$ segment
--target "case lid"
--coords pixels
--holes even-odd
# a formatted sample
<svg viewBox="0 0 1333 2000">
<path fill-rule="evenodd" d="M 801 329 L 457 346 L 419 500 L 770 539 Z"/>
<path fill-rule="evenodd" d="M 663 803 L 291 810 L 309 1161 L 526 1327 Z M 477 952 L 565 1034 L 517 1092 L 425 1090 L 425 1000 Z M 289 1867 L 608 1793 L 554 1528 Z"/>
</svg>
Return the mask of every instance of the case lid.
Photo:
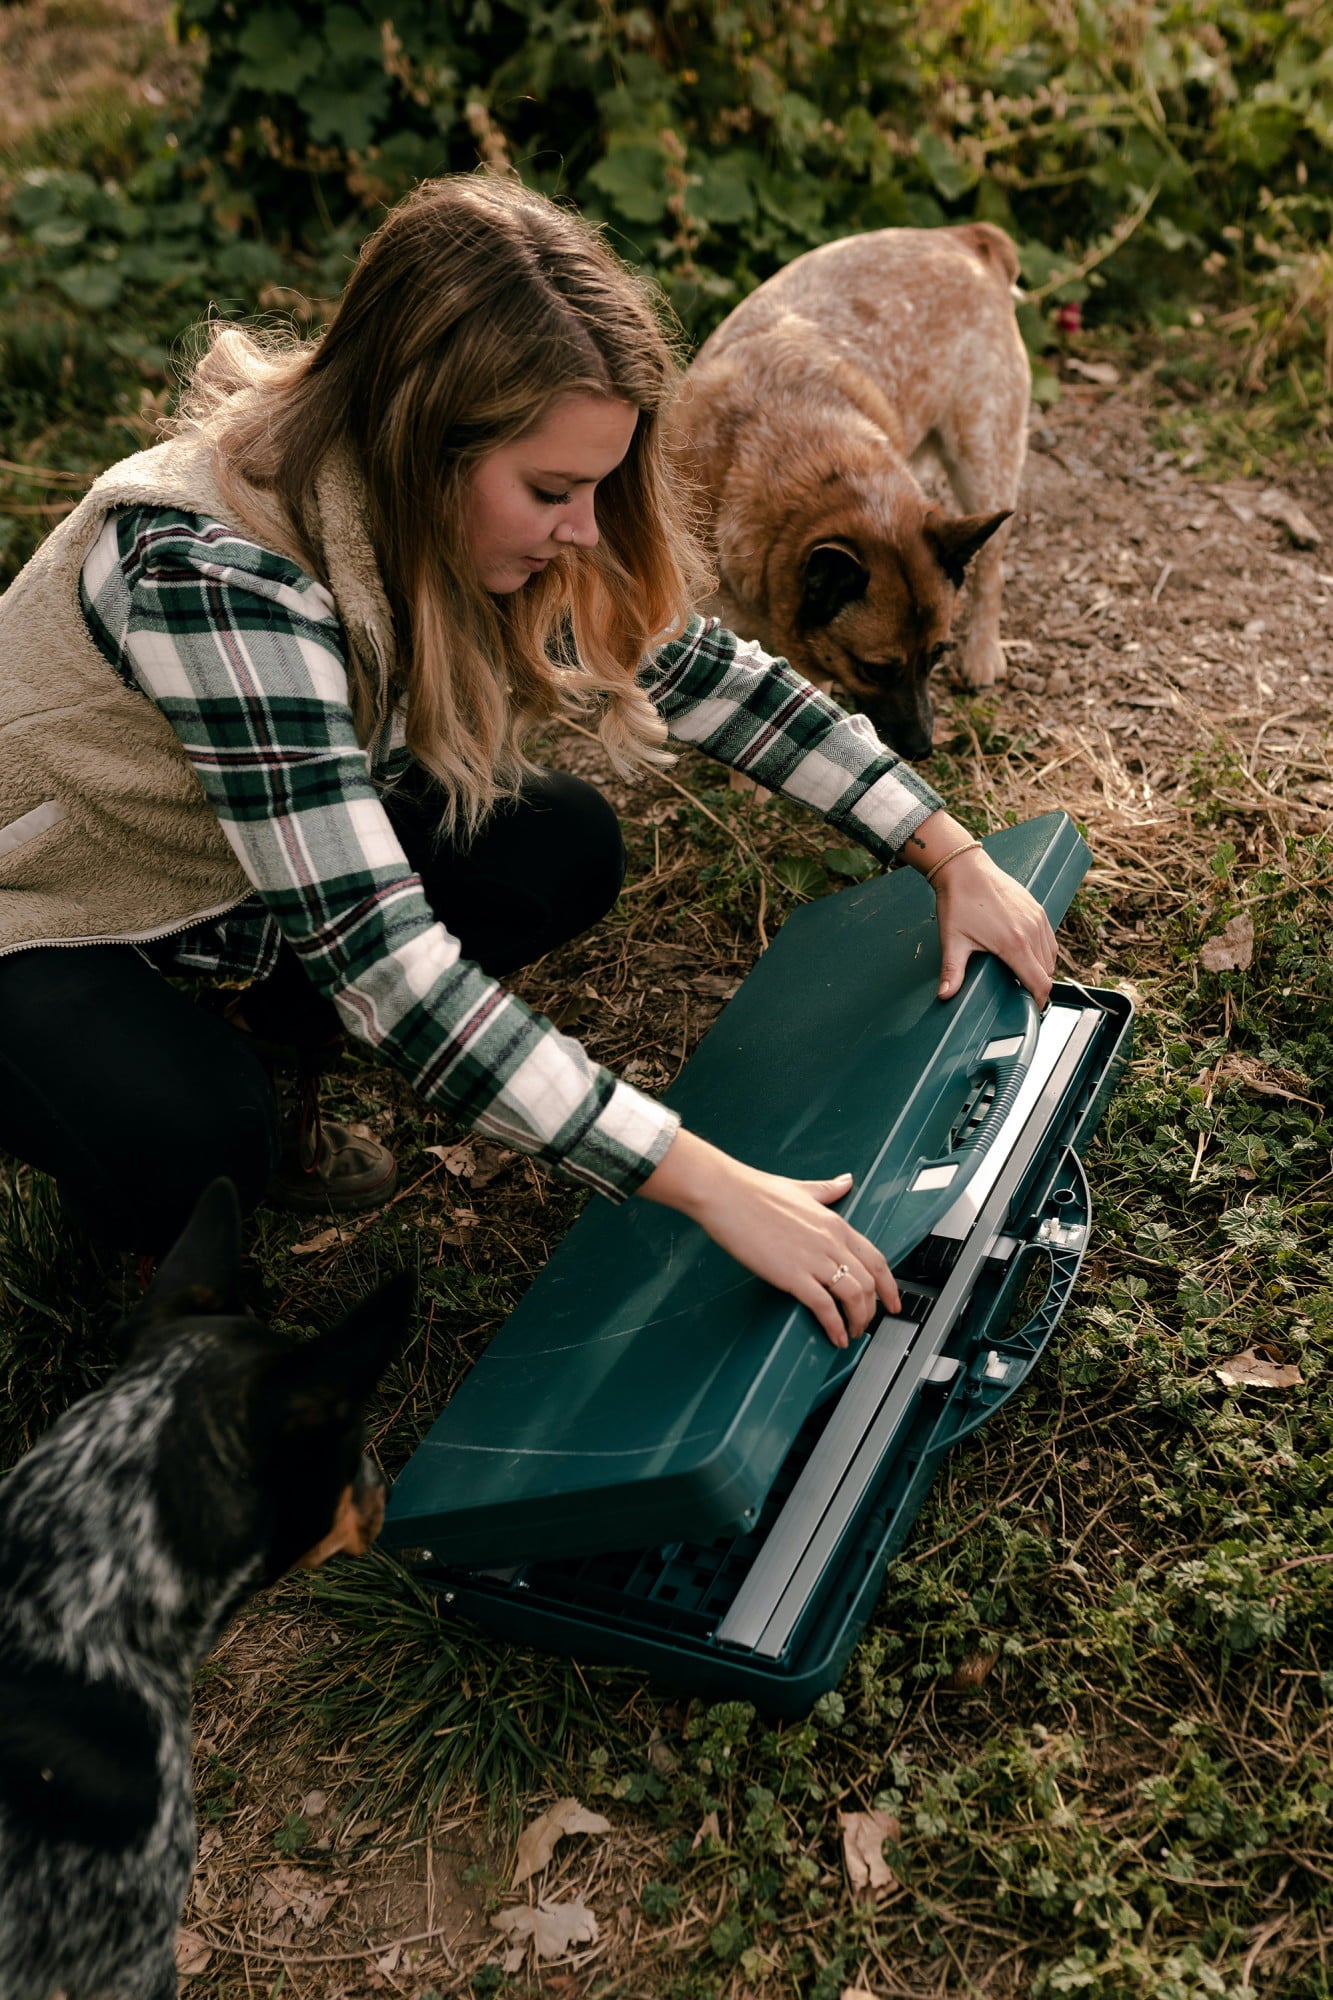
<svg viewBox="0 0 1333 2000">
<path fill-rule="evenodd" d="M 428 1546 L 438 1559 L 475 1566 L 711 1537 L 754 1518 L 808 1412 L 860 1358 L 863 1342 L 835 1351 L 805 1307 L 746 1271 L 687 1218 L 648 1201 L 596 1202 L 582 1215 L 440 1416 L 393 1488 L 383 1538 L 389 1546 Z M 1035 1006 L 997 959 L 974 955 L 960 994 L 941 1004 L 934 896 L 917 872 L 901 869 L 805 906 L 793 914 L 665 1095 L 689 1128 L 747 1162 L 798 1178 L 821 1178 L 851 1168 L 856 1184 L 840 1211 L 894 1263 L 952 1207 L 1019 1087 L 1037 1035 Z M 1091 856 L 1066 814 L 1054 813 L 992 835 L 984 843 L 997 863 L 1029 888 L 1058 924 Z"/>
</svg>

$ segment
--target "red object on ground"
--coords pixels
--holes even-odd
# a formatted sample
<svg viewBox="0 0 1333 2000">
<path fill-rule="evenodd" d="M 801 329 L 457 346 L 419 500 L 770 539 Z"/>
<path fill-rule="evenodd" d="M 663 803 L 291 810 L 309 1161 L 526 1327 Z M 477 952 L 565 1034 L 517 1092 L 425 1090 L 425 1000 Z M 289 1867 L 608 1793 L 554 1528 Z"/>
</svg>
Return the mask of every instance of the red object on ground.
<svg viewBox="0 0 1333 2000">
<path fill-rule="evenodd" d="M 1055 313 L 1055 326 L 1061 333 L 1076 334 L 1082 330 L 1082 313 L 1080 303 L 1074 302 L 1061 305 Z"/>
</svg>

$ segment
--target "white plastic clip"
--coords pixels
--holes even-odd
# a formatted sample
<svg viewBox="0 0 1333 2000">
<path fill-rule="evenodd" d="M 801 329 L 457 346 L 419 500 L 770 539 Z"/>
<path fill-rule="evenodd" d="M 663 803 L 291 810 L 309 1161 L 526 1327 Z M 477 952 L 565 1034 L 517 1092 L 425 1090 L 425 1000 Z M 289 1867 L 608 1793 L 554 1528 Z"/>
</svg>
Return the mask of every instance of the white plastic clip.
<svg viewBox="0 0 1333 2000">
<path fill-rule="evenodd" d="M 1038 1243 L 1066 1251 L 1080 1248 L 1085 1240 L 1086 1226 L 1080 1223 L 1063 1225 L 1054 1217 L 1046 1217 L 1039 1226 L 1036 1237 Z"/>
</svg>

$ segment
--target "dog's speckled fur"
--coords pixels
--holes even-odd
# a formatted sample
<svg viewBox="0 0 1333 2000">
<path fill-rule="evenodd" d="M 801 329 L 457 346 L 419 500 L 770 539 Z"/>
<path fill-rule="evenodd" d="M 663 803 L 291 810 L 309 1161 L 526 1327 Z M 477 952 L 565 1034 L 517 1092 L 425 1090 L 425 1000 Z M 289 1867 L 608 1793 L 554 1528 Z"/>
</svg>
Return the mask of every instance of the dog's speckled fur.
<svg viewBox="0 0 1333 2000">
<path fill-rule="evenodd" d="M 751 294 L 706 341 L 688 372 L 673 420 L 675 435 L 703 493 L 720 586 L 714 608 L 732 629 L 785 656 L 812 679 L 832 679 L 850 694 L 897 750 L 913 758 L 929 754 L 933 724 L 927 680 L 947 643 L 955 595 L 974 556 L 962 675 L 973 686 L 989 685 L 1004 666 L 999 630 L 1003 543 L 1017 498 L 1025 451 L 1030 371 L 1013 310 L 1014 246 L 993 224 L 934 230 L 889 229 L 830 243 L 799 258 Z M 925 496 L 910 467 L 927 455 L 942 463 L 965 516 L 949 520 Z"/>
<path fill-rule="evenodd" d="M 230 1615 L 256 1589 L 296 1562 L 369 1546 L 383 1518 L 383 1484 L 362 1455 L 364 1401 L 404 1339 L 411 1287 L 398 1279 L 326 1336 L 297 1346 L 241 1311 L 236 1293 L 239 1217 L 230 1184 L 218 1183 L 206 1194 L 127 1331 L 130 1358 L 103 1388 L 74 1406 L 0 1486 L 0 2000 L 175 2000 L 174 1938 L 194 1859 L 195 1827 L 190 1778 L 190 1705 L 194 1673 Z"/>
</svg>

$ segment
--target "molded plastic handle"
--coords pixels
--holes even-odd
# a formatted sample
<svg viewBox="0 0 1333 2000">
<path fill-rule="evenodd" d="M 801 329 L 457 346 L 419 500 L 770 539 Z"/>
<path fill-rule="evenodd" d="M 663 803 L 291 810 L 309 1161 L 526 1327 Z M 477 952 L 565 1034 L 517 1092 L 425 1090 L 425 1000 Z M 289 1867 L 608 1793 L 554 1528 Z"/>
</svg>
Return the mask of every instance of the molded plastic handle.
<svg viewBox="0 0 1333 2000">
<path fill-rule="evenodd" d="M 960 1147 L 934 1161 L 918 1161 L 913 1178 L 934 1166 L 973 1169 L 1002 1126 L 1017 1096 L 1035 1054 L 1042 1019 L 1033 1000 L 1025 990 L 1017 987 L 1015 997 L 1022 1011 L 1022 1027 L 1006 1035 L 994 1026 L 987 1045 L 1017 1038 L 1020 1046 L 1003 1056 L 988 1058 L 979 1055 L 968 1075 L 973 1087 L 989 1076 L 995 1080 L 995 1096 L 978 1128 Z M 838 1352 L 821 1384 L 815 1407 L 820 1406 L 841 1389 L 855 1368 L 878 1320 L 878 1314 L 865 1334 Z M 916 1192 L 938 1205 L 939 1186 L 918 1190 L 909 1185 L 901 1199 L 908 1203 Z M 960 1181 L 955 1174 L 949 1185 L 949 1200 L 954 1200 L 966 1184 L 966 1174 Z"/>
<path fill-rule="evenodd" d="M 1031 996 L 1015 984 L 1013 998 L 1020 1010 L 1020 1025 L 1006 1033 L 1001 1024 L 993 1023 L 986 1046 L 1017 1040 L 1018 1046 L 1004 1055 L 988 1056 L 981 1050 L 968 1070 L 968 1082 L 974 1089 L 989 1077 L 995 1083 L 995 1095 L 978 1127 L 956 1148 L 931 1160 L 919 1159 L 902 1200 L 909 1205 L 915 1196 L 937 1205 L 941 1185 L 949 1186 L 949 1204 L 964 1188 L 968 1174 L 976 1167 L 1011 1109 L 1036 1052 L 1042 1019 Z M 923 1173 L 948 1168 L 955 1170 L 946 1184 L 937 1180 L 924 1187 L 917 1185 Z"/>
<path fill-rule="evenodd" d="M 955 1160 L 971 1162 L 986 1150 L 1011 1108 L 1034 1057 L 1040 1032 L 1041 1018 L 1033 998 L 1024 990 L 1019 990 L 1024 1017 L 1019 1048 L 1004 1056 L 979 1058 L 973 1077 L 974 1081 L 989 1074 L 995 1079 L 996 1092 L 992 1103 L 978 1128 L 950 1157 Z M 1012 1038 L 993 1035 L 990 1041 Z"/>
</svg>

